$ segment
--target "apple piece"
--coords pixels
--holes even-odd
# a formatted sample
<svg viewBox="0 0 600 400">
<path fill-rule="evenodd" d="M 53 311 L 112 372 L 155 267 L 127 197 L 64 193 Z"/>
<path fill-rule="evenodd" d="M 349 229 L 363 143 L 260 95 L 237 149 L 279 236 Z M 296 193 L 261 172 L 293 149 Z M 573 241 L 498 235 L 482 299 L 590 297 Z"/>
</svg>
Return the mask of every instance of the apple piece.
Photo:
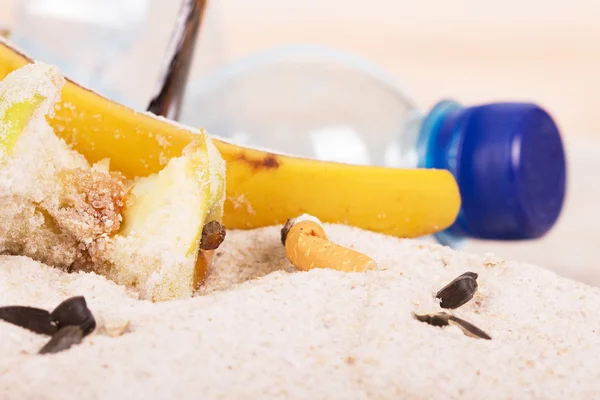
<svg viewBox="0 0 600 400">
<path fill-rule="evenodd" d="M 64 79 L 56 68 L 43 64 L 32 64 L 11 73 L 0 82 L 0 163 L 4 162 L 12 153 L 15 146 L 22 134 L 26 132 L 26 127 L 33 122 L 42 120 L 50 111 L 54 103 L 60 95 L 60 91 L 64 83 Z"/>
<path fill-rule="evenodd" d="M 54 105 L 60 98 L 61 91 L 65 80 L 57 67 L 38 62 L 23 67 L 11 73 L 0 82 L 0 218 L 3 222 L 0 227 L 0 253 L 25 255 L 48 264 L 66 269 L 93 269 L 94 254 L 101 249 L 106 237 L 119 229 L 126 180 L 118 173 L 109 171 L 105 161 L 92 166 L 78 153 L 74 151 L 61 139 L 56 136 L 46 118 L 52 115 Z"/>
<path fill-rule="evenodd" d="M 66 169 L 89 169 L 89 165 L 83 156 L 69 148 L 63 140 L 57 137 L 45 117 L 53 115 L 53 106 L 59 99 L 64 82 L 64 78 L 56 67 L 37 62 L 23 67 L 11 73 L 0 82 L 0 195 L 24 196 L 37 203 L 47 200 L 59 192 L 61 183 L 57 177 L 57 173 Z"/>
<path fill-rule="evenodd" d="M 7 105 L 0 121 L 0 150 L 1 160 L 11 155 L 13 149 L 17 141 L 25 127 L 41 104 L 44 99 L 42 95 L 33 95 L 33 97 L 22 101 Z"/>
<path fill-rule="evenodd" d="M 56 136 L 45 118 L 52 113 L 54 103 L 59 100 L 64 79 L 57 68 L 43 63 L 35 63 L 12 72 L 0 82 L 0 221 L 0 253 L 26 255 L 49 264 L 67 268 L 73 264 L 80 256 L 79 243 L 71 234 L 60 228 L 52 215 L 58 204 L 61 185 L 56 172 L 69 168 L 87 168 L 87 163 L 83 157 L 69 148 L 64 141 Z"/>
<path fill-rule="evenodd" d="M 60 98 L 61 91 L 65 81 L 57 67 L 37 62 L 21 68 L 7 75 L 0 83 L 0 163 L 3 169 L 8 168 L 12 162 L 17 161 L 23 172 L 30 172 L 37 169 L 39 173 L 44 173 L 46 177 L 55 172 L 56 168 L 67 168 L 80 167 L 88 165 L 83 156 L 70 149 L 63 140 L 58 138 L 45 118 L 53 115 L 53 106 Z M 14 178 L 15 184 L 20 183 Z M 38 181 L 38 186 L 44 183 Z"/>
<path fill-rule="evenodd" d="M 83 156 L 74 151 L 56 136 L 46 119 L 52 112 L 54 103 L 59 99 L 64 78 L 55 67 L 37 63 L 16 70 L 0 82 L 0 218 L 0 253 L 28 256 L 51 265 L 70 270 L 79 269 L 94 271 L 123 284 L 138 288 L 142 297 L 157 301 L 191 296 L 196 286 L 205 278 L 214 250 L 201 250 L 203 226 L 210 221 L 221 221 L 225 196 L 225 162 L 206 133 L 202 130 L 177 158 L 171 159 L 165 168 L 156 174 L 130 183 L 121 173 L 110 170 L 110 160 L 101 160 L 90 166 Z"/>
<path fill-rule="evenodd" d="M 120 230 L 111 240 L 106 259 L 110 265 L 108 274 L 110 278 L 122 284 L 137 288 L 143 298 L 158 301 L 189 297 L 193 294 L 196 282 L 203 273 L 196 270 L 204 264 L 197 262 L 206 256 L 199 254 L 202 231 L 210 212 L 224 201 L 223 175 L 224 163 L 220 156 L 211 158 L 209 147 L 213 144 L 203 134 L 185 148 L 181 157 L 172 158 L 163 170 L 151 176 L 139 179 L 132 188 L 123 212 L 123 222 Z"/>
</svg>

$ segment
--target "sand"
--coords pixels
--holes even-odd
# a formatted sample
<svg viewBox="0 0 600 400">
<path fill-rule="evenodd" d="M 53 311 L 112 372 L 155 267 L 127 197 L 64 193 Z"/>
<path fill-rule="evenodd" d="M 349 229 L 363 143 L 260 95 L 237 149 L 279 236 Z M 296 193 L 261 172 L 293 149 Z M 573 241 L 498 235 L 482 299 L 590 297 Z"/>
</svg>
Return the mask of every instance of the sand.
<svg viewBox="0 0 600 400">
<path fill-rule="evenodd" d="M 138 300 L 124 288 L 92 273 L 68 274 L 22 257 L 0 256 L 0 306 L 17 304 L 52 308 L 69 296 L 84 295 L 100 326 L 79 345 L 57 355 L 36 355 L 48 338 L 0 321 L 0 400 L 22 399 L 445 399 L 600 399 L 600 362 L 597 356 L 600 343 L 600 290 L 558 276 L 540 267 L 501 259 L 494 256 L 463 253 L 415 240 L 401 240 L 339 225 L 326 226 L 330 239 L 367 253 L 379 263 L 378 270 L 362 274 L 320 270 L 299 273 L 286 261 L 276 227 L 247 231 L 231 231 L 217 254 L 209 279 L 194 299 L 153 304 Z M 474 299 L 453 313 L 491 334 L 491 341 L 468 338 L 457 327 L 438 328 L 416 321 L 410 313 L 441 311 L 432 294 L 466 270 L 479 273 L 479 290 Z M 129 321 L 129 331 L 118 337 L 109 336 L 103 326 L 125 320 Z"/>
</svg>

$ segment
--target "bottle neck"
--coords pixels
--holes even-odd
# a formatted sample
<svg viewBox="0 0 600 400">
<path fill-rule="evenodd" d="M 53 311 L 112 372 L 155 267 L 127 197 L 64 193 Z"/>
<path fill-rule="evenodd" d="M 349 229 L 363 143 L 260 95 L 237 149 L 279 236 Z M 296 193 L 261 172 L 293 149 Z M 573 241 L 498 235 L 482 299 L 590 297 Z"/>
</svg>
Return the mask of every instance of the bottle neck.
<svg viewBox="0 0 600 400">
<path fill-rule="evenodd" d="M 431 111 L 424 117 L 420 127 L 417 144 L 418 164 L 419 168 L 445 169 L 450 171 L 456 178 L 458 170 L 458 163 L 457 156 L 461 137 L 458 129 L 444 129 L 450 124 L 457 126 L 461 123 L 456 121 L 463 115 L 459 112 L 464 108 L 459 104 L 450 100 L 444 100 L 435 105 Z"/>
<path fill-rule="evenodd" d="M 459 166 L 458 160 L 461 136 L 459 127 L 464 108 L 458 103 L 451 100 L 445 100 L 436 104 L 433 108 L 421 121 L 416 148 L 418 162 L 417 168 L 442 169 L 448 170 L 457 179 Z M 452 226 L 434 235 L 439 243 L 455 248 L 463 247 L 469 235 L 467 231 L 461 228 L 463 217 L 462 208 Z M 451 124 L 455 129 L 447 129 Z"/>
</svg>

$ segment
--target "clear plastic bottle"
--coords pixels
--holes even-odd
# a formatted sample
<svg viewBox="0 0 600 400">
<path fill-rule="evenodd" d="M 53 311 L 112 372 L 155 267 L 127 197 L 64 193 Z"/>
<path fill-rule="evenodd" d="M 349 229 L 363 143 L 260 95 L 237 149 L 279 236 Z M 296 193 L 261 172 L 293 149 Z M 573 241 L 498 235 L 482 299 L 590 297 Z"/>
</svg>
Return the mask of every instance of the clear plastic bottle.
<svg viewBox="0 0 600 400">
<path fill-rule="evenodd" d="M 124 88 L 124 81 L 135 81 L 137 76 L 131 74 L 127 67 L 131 62 L 127 56 L 139 47 L 139 40 L 143 35 L 151 5 L 154 0 L 20 0 L 14 4 L 14 18 L 10 34 L 10 40 L 31 57 L 60 67 L 63 73 L 77 82 L 112 99 L 133 106 L 133 100 Z M 136 67 L 137 71 L 146 66 L 141 63 Z"/>
<path fill-rule="evenodd" d="M 321 160 L 406 168 L 441 168 L 451 170 L 461 190 L 462 207 L 455 224 L 435 237 L 440 242 L 457 248 L 467 238 L 498 240 L 521 240 L 541 237 L 553 226 L 559 215 L 564 201 L 566 181 L 564 149 L 558 128 L 549 114 L 537 105 L 528 103 L 495 103 L 466 108 L 451 100 L 442 101 L 423 113 L 387 74 L 362 59 L 321 47 L 301 46 L 270 50 L 224 66 L 190 85 L 182 107 L 181 121 L 192 126 L 204 126 L 210 132 L 238 143 Z"/>
</svg>

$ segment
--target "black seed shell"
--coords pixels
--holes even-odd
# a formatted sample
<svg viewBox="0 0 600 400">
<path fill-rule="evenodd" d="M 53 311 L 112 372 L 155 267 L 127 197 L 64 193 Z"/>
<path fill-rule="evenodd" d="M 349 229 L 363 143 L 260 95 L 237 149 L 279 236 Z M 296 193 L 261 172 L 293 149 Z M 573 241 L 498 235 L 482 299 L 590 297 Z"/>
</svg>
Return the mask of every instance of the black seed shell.
<svg viewBox="0 0 600 400">
<path fill-rule="evenodd" d="M 464 320 L 444 312 L 431 314 L 417 314 L 413 313 L 414 318 L 421 322 L 427 323 L 433 326 L 442 327 L 451 325 L 459 327 L 463 332 L 467 336 L 480 339 L 491 340 L 491 337 L 484 331 L 472 324 Z"/>
<path fill-rule="evenodd" d="M 476 292 L 478 287 L 477 280 L 478 274 L 471 272 L 466 272 L 455 279 L 444 287 L 436 294 L 436 298 L 441 300 L 440 305 L 442 308 L 449 309 L 454 309 L 463 305 L 472 299 Z"/>
<path fill-rule="evenodd" d="M 57 331 L 57 327 L 55 323 L 53 323 L 50 313 L 46 310 L 24 306 L 9 306 L 5 307 L 0 307 L 0 319 L 39 334 L 52 335 Z"/>
<path fill-rule="evenodd" d="M 65 326 L 57 331 L 46 345 L 40 349 L 39 354 L 51 354 L 60 352 L 68 349 L 74 345 L 81 343 L 84 335 L 81 329 L 77 326 Z"/>
<path fill-rule="evenodd" d="M 84 296 L 75 296 L 64 301 L 53 310 L 50 315 L 59 330 L 67 326 L 78 326 L 81 330 L 84 336 L 86 336 L 94 330 L 96 326 L 96 322 L 91 312 L 88 308 Z"/>
<path fill-rule="evenodd" d="M 415 318 L 421 322 L 427 323 L 433 326 L 442 327 L 449 325 L 449 319 L 450 315 L 442 312 L 443 313 L 431 314 L 423 314 L 421 315 L 417 314 L 413 314 Z"/>
<path fill-rule="evenodd" d="M 485 332 L 474 325 L 462 319 L 452 316 L 449 319 L 449 324 L 457 326 L 462 330 L 464 334 L 471 337 L 483 339 L 487 340 L 491 340 L 491 337 Z"/>
</svg>

